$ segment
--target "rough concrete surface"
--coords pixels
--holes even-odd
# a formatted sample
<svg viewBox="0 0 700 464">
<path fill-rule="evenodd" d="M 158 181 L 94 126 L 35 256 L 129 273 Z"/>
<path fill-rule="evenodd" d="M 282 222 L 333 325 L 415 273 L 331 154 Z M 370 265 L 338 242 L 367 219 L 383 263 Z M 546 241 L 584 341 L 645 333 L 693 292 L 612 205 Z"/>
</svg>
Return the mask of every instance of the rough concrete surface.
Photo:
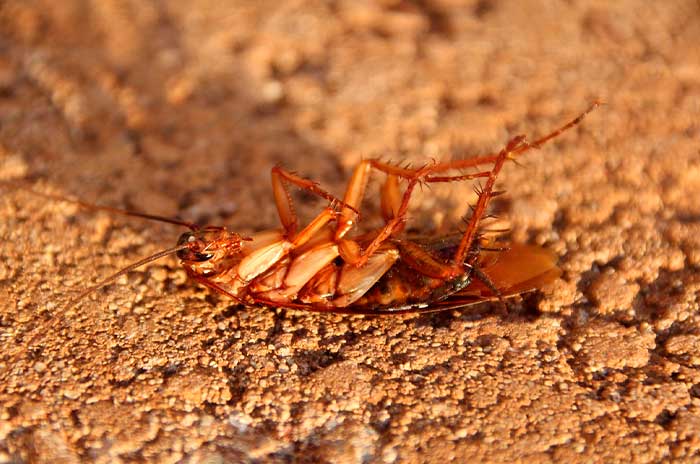
<svg viewBox="0 0 700 464">
<path fill-rule="evenodd" d="M 268 172 L 277 163 L 312 178 L 340 196 L 354 166 L 363 156 L 415 163 L 494 151 L 519 132 L 534 137 L 568 120 L 598 98 L 608 102 L 577 128 L 504 170 L 498 186 L 509 192 L 494 205 L 516 241 L 540 244 L 557 253 L 564 276 L 544 290 L 511 300 L 506 314 L 492 303 L 444 313 L 376 318 L 240 307 L 188 281 L 173 256 L 137 269 L 68 311 L 64 305 L 82 289 L 140 258 L 175 244 L 180 228 L 85 210 L 3 186 L 0 203 L 0 462 L 458 462 L 473 459 L 485 462 L 697 462 L 700 458 L 700 201 L 700 6 L 695 0 L 647 1 L 344 0 L 275 1 L 9 0 L 0 3 L 0 180 L 21 180 L 43 192 L 251 231 L 278 226 Z M 412 227 L 436 235 L 456 225 L 474 197 L 471 184 L 452 185 L 418 192 L 411 214 Z M 377 185 L 371 184 L 365 208 L 368 224 L 378 214 Z M 301 194 L 299 212 L 307 219 L 324 205 Z"/>
</svg>

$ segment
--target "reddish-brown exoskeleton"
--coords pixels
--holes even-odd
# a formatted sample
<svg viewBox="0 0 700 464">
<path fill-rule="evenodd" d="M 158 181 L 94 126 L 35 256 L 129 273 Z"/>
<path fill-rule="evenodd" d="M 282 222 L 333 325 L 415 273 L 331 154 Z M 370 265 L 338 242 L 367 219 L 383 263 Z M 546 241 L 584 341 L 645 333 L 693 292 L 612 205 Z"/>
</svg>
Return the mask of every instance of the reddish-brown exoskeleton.
<svg viewBox="0 0 700 464">
<path fill-rule="evenodd" d="M 188 227 L 176 246 L 139 261 L 82 293 L 69 304 L 74 305 L 84 296 L 134 268 L 169 254 L 176 253 L 190 278 L 242 304 L 358 314 L 380 314 L 442 310 L 515 295 L 541 287 L 561 275 L 551 252 L 534 246 L 511 244 L 498 251 L 486 251 L 479 230 L 490 201 L 496 194 L 494 184 L 505 162 L 542 145 L 578 123 L 600 103 L 596 102 L 578 117 L 549 134 L 532 142 L 521 136 L 513 137 L 499 153 L 453 161 L 432 163 L 418 168 L 405 168 L 375 160 L 364 160 L 355 169 L 342 200 L 336 198 L 312 182 L 277 167 L 272 169 L 272 188 L 282 228 L 245 237 L 221 227 L 195 225 L 177 220 L 78 203 L 83 206 L 168 222 Z M 404 233 L 409 203 L 415 187 L 421 184 L 473 180 L 485 179 L 464 232 L 431 239 L 410 237 Z M 385 225 L 371 232 L 357 233 L 356 228 L 361 203 L 369 177 L 374 170 L 384 173 L 386 179 L 381 189 L 381 208 Z M 329 205 L 307 225 L 300 227 L 288 189 L 290 184 L 326 199 Z M 464 169 L 488 166 L 486 170 L 465 174 Z M 400 181 L 407 183 L 402 192 Z"/>
</svg>

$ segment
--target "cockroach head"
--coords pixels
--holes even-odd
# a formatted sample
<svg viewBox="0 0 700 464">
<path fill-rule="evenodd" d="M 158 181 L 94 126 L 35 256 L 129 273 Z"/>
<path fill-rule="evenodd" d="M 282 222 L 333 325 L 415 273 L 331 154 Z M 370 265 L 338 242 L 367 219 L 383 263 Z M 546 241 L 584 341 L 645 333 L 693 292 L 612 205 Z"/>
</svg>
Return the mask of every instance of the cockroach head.
<svg viewBox="0 0 700 464">
<path fill-rule="evenodd" d="M 189 231 L 182 234 L 178 241 L 178 245 L 187 245 L 187 247 L 182 249 L 177 252 L 177 257 L 185 263 L 194 264 L 223 259 L 239 251 L 243 241 L 247 240 L 239 235 L 228 231 L 222 227 L 204 227 L 206 228 Z"/>
</svg>

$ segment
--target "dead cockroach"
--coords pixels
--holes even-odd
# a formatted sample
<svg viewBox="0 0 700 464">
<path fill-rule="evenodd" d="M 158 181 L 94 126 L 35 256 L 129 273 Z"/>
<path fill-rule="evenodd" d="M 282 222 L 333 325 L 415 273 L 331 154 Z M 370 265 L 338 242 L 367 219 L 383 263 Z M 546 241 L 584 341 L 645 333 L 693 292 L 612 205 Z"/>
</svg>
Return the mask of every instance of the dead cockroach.
<svg viewBox="0 0 700 464">
<path fill-rule="evenodd" d="M 175 253 L 191 279 L 242 304 L 327 312 L 375 315 L 452 309 L 490 300 L 502 299 L 536 289 L 556 279 L 560 274 L 554 254 L 535 246 L 511 244 L 500 249 L 489 249 L 479 231 L 490 201 L 496 194 L 494 184 L 505 162 L 544 144 L 577 124 L 600 103 L 596 102 L 576 118 L 547 135 L 529 143 L 522 134 L 510 140 L 499 153 L 465 159 L 433 163 L 417 168 L 406 168 L 372 159 L 362 161 L 355 169 L 342 200 L 336 198 L 311 181 L 277 167 L 271 170 L 273 193 L 282 228 L 245 237 L 218 226 L 202 226 L 170 218 L 92 205 L 55 196 L 34 192 L 52 199 L 73 202 L 83 207 L 140 217 L 187 227 L 175 246 L 138 261 L 84 291 L 68 303 L 71 308 L 88 294 L 114 281 L 120 276 L 140 266 Z M 415 187 L 422 184 L 465 181 L 485 179 L 463 232 L 436 238 L 417 238 L 404 233 L 410 199 Z M 385 225 L 371 232 L 356 232 L 360 206 L 371 171 L 380 171 L 387 177 L 381 189 L 381 210 Z M 306 226 L 300 227 L 288 188 L 291 184 L 329 201 L 328 206 Z M 491 166 L 486 170 L 465 174 L 464 169 Z M 402 193 L 399 181 L 407 182 Z"/>
</svg>

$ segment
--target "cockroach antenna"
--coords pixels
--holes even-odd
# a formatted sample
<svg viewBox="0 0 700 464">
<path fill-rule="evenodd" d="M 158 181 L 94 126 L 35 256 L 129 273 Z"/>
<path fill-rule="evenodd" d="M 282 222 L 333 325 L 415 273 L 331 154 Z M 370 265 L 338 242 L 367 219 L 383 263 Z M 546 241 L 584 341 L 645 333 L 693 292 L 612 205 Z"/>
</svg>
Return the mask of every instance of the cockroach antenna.
<svg viewBox="0 0 700 464">
<path fill-rule="evenodd" d="M 71 309 L 87 296 L 96 291 L 110 284 L 116 280 L 121 276 L 148 263 L 169 255 L 176 253 L 181 250 L 188 248 L 190 244 L 183 244 L 160 251 L 152 255 L 142 259 L 129 265 L 101 281 L 94 285 L 86 289 L 67 303 L 65 310 Z"/>
<path fill-rule="evenodd" d="M 57 195 L 38 191 L 21 183 L 9 181 L 1 181 L 0 186 L 4 185 L 55 201 L 63 202 L 73 204 L 85 209 L 97 211 L 102 211 L 155 221 L 186 227 L 193 231 L 199 230 L 200 226 L 194 223 L 158 215 L 150 214 L 110 207 L 91 204 L 86 202 Z"/>
<path fill-rule="evenodd" d="M 193 231 L 200 230 L 200 226 L 196 224 L 172 218 L 156 215 L 91 204 L 83 201 L 68 198 L 58 195 L 41 192 L 17 182 L 7 181 L 1 181 L 0 186 L 5 185 L 16 189 L 25 191 L 34 195 L 56 201 L 74 204 L 82 208 L 97 211 L 102 211 L 134 217 L 186 227 Z M 77 296 L 69 301 L 65 309 L 67 310 L 72 308 L 76 305 L 84 298 L 95 291 L 108 285 L 113 282 L 121 276 L 148 263 L 178 252 L 191 246 L 188 242 L 163 250 L 129 265 L 94 285 L 84 290 Z"/>
</svg>

